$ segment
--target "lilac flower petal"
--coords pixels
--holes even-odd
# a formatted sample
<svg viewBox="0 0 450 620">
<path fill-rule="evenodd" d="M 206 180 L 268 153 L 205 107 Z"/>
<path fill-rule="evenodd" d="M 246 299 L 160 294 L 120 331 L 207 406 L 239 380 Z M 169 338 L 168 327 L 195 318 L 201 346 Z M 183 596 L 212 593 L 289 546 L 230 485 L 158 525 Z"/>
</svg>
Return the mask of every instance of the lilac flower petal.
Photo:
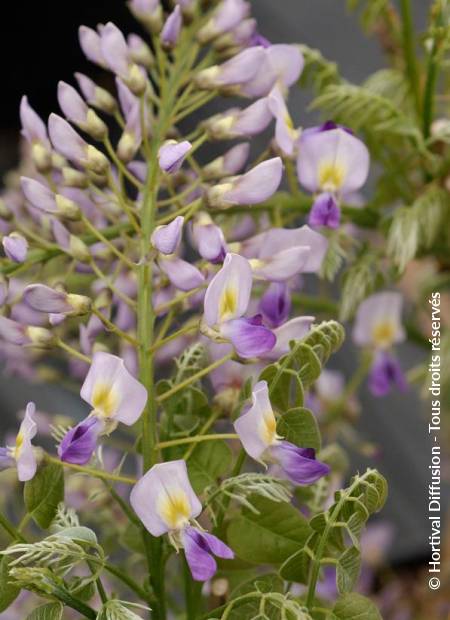
<svg viewBox="0 0 450 620">
<path fill-rule="evenodd" d="M 173 285 L 180 290 L 185 291 L 189 291 L 202 285 L 205 279 L 202 273 L 193 265 L 175 255 L 167 256 L 162 255 L 159 259 L 158 264 L 160 268 L 167 276 Z"/>
<path fill-rule="evenodd" d="M 160 536 L 170 531 L 184 529 L 190 520 L 197 517 L 202 512 L 202 505 L 193 490 L 188 477 L 186 464 L 184 460 L 177 460 L 154 465 L 137 483 L 133 488 L 130 497 L 130 502 L 135 512 L 146 528 L 154 536 Z"/>
<path fill-rule="evenodd" d="M 248 159 L 250 151 L 250 143 L 242 143 L 236 145 L 226 152 L 223 158 L 223 173 L 226 175 L 233 175 L 239 172 L 245 165 Z"/>
<path fill-rule="evenodd" d="M 363 301 L 358 308 L 355 318 L 352 337 L 354 342 L 360 346 L 372 345 L 378 348 L 388 348 L 393 344 L 401 342 L 405 339 L 405 332 L 401 320 L 403 301 L 401 293 L 386 291 L 372 295 Z"/>
<path fill-rule="evenodd" d="M 30 339 L 26 333 L 26 327 L 23 325 L 4 316 L 0 316 L 0 338 L 6 342 L 15 345 L 25 345 L 30 343 Z"/>
<path fill-rule="evenodd" d="M 181 9 L 178 4 L 173 11 L 168 17 L 164 25 L 160 36 L 162 45 L 169 47 L 173 47 L 177 43 L 181 30 L 183 21 L 182 16 Z"/>
<path fill-rule="evenodd" d="M 262 162 L 243 175 L 233 178 L 228 182 L 226 181 L 221 185 L 211 188 L 208 195 L 212 206 L 249 205 L 256 204 L 263 202 L 272 196 L 278 188 L 281 182 L 283 167 L 282 160 L 278 157 Z"/>
<path fill-rule="evenodd" d="M 27 177 L 21 177 L 21 186 L 26 199 L 35 207 L 41 210 L 49 213 L 53 213 L 57 212 L 57 207 L 54 193 L 50 188 L 34 179 Z"/>
<path fill-rule="evenodd" d="M 178 143 L 174 141 L 168 141 L 159 149 L 158 158 L 160 168 L 165 172 L 171 174 L 178 171 L 181 167 L 185 157 L 192 147 L 191 143 L 187 141 L 183 141 Z"/>
<path fill-rule="evenodd" d="M 247 17 L 250 11 L 250 4 L 244 0 L 223 0 L 214 12 L 211 18 L 201 29 L 198 34 L 199 39 L 203 44 L 224 33 L 234 29 L 243 20 Z"/>
<path fill-rule="evenodd" d="M 192 230 L 193 241 L 200 255 L 203 258 L 215 264 L 223 261 L 226 255 L 226 244 L 222 230 L 212 222 L 211 218 L 205 214 L 205 218 L 201 215 L 194 224 Z"/>
<path fill-rule="evenodd" d="M 187 561 L 193 578 L 198 581 L 206 581 L 214 575 L 217 569 L 217 565 L 212 555 L 226 559 L 233 559 L 234 555 L 233 551 L 217 537 L 193 527 L 188 527 L 183 530 L 182 541 Z"/>
<path fill-rule="evenodd" d="M 70 248 L 70 237 L 71 235 L 68 229 L 56 218 L 52 218 L 51 224 L 53 236 L 57 244 L 64 250 L 68 251 Z"/>
<path fill-rule="evenodd" d="M 86 156 L 88 145 L 71 126 L 66 120 L 59 116 L 52 113 L 49 118 L 49 122 L 48 126 L 50 138 L 54 148 L 62 155 L 68 159 L 77 163 L 82 163 Z"/>
<path fill-rule="evenodd" d="M 232 126 L 232 133 L 236 136 L 244 136 L 249 137 L 257 135 L 265 130 L 272 120 L 272 114 L 270 110 L 267 96 L 256 101 L 249 106 L 242 110 L 237 114 Z"/>
<path fill-rule="evenodd" d="M 31 441 L 37 432 L 37 426 L 33 418 L 35 411 L 35 404 L 30 401 L 27 405 L 23 422 L 22 422 L 16 439 L 15 456 L 19 481 L 25 482 L 33 478 L 36 472 L 37 464 Z"/>
<path fill-rule="evenodd" d="M 394 386 L 402 392 L 405 392 L 408 388 L 408 383 L 398 360 L 388 353 L 381 351 L 376 357 L 369 374 L 369 389 L 372 394 L 377 397 L 381 397 L 387 395 Z"/>
<path fill-rule="evenodd" d="M 28 251 L 28 243 L 26 239 L 19 233 L 14 232 L 2 238 L 2 243 L 4 251 L 7 257 L 11 260 L 18 263 L 22 263 L 26 260 Z"/>
<path fill-rule="evenodd" d="M 74 309 L 67 299 L 67 295 L 65 292 L 56 290 L 42 284 L 34 284 L 26 287 L 23 294 L 23 301 L 31 308 L 40 312 L 53 313 L 60 313 L 64 314 L 72 312 Z"/>
<path fill-rule="evenodd" d="M 124 35 L 116 25 L 109 21 L 102 29 L 100 37 L 100 42 L 101 52 L 108 66 L 113 72 L 122 77 L 128 77 L 130 61 L 128 47 Z"/>
<path fill-rule="evenodd" d="M 280 443 L 270 448 L 271 455 L 280 465 L 291 481 L 298 485 L 307 485 L 312 484 L 324 476 L 330 473 L 330 467 L 326 464 L 316 460 L 314 450 L 310 448 L 300 448 L 286 441 L 281 441 Z"/>
<path fill-rule="evenodd" d="M 256 277 L 272 281 L 285 281 L 291 278 L 295 275 L 302 272 L 303 267 L 306 263 L 310 253 L 310 247 L 296 246 L 277 252 L 270 258 L 250 260 L 253 272 Z"/>
<path fill-rule="evenodd" d="M 267 381 L 259 381 L 252 390 L 252 404 L 251 408 L 234 422 L 234 427 L 245 450 L 250 456 L 256 460 L 260 460 L 266 450 L 277 441 L 276 428 L 276 421 L 269 398 Z"/>
<path fill-rule="evenodd" d="M 80 46 L 87 59 L 100 66 L 105 67 L 106 63 L 102 52 L 100 35 L 94 30 L 85 26 L 80 26 L 79 31 L 79 40 Z"/>
<path fill-rule="evenodd" d="M 101 420 L 95 416 L 89 416 L 67 432 L 58 447 L 58 455 L 62 461 L 75 464 L 82 465 L 88 463 L 96 447 L 98 437 L 104 426 Z"/>
<path fill-rule="evenodd" d="M 275 132 L 275 141 L 277 145 L 286 156 L 290 157 L 293 155 L 299 135 L 297 131 L 293 128 L 292 121 L 284 99 L 278 84 L 272 90 L 268 98 L 268 106 L 276 121 Z"/>
<path fill-rule="evenodd" d="M 313 227 L 325 226 L 331 229 L 335 229 L 339 227 L 340 221 L 340 209 L 333 195 L 329 193 L 322 193 L 315 199 L 310 212 L 308 220 L 308 224 Z"/>
<path fill-rule="evenodd" d="M 276 341 L 276 337 L 272 331 L 263 325 L 258 314 L 257 317 L 233 319 L 225 323 L 221 326 L 221 334 L 230 340 L 239 356 L 243 358 L 251 358 L 266 355 L 274 348 Z"/>
<path fill-rule="evenodd" d="M 178 216 L 168 224 L 157 227 L 151 237 L 151 241 L 154 247 L 160 252 L 167 255 L 173 254 L 178 246 L 181 240 L 184 217 Z"/>
<path fill-rule="evenodd" d="M 369 170 L 369 153 L 363 142 L 343 129 L 339 127 L 328 131 L 303 132 L 300 142 L 297 163 L 297 170 L 300 183 L 309 191 L 338 192 L 345 194 L 357 191 L 366 181 Z"/>
<path fill-rule="evenodd" d="M 283 355 L 289 352 L 289 342 L 295 340 L 300 340 L 305 337 L 314 321 L 315 317 L 309 316 L 295 318 L 285 323 L 273 331 L 276 337 L 276 344 L 272 349 L 265 357 L 275 360 L 280 358 Z"/>
<path fill-rule="evenodd" d="M 272 282 L 264 294 L 261 298 L 259 305 L 259 309 L 268 325 L 272 328 L 276 328 L 286 321 L 289 315 L 291 307 L 291 297 L 289 288 L 285 282 Z"/>
<path fill-rule="evenodd" d="M 224 86 L 231 86 L 245 83 L 252 78 L 257 72 L 264 58 L 264 49 L 261 47 L 251 47 L 239 53 L 219 66 L 209 68 L 199 73 L 197 77 L 197 81 L 201 87 L 212 88 Z"/>
<path fill-rule="evenodd" d="M 222 268 L 214 277 L 211 281 L 206 291 L 204 303 L 204 318 L 207 325 L 211 326 L 241 317 L 246 312 L 250 299 L 252 284 L 252 272 L 249 262 L 244 258 L 236 254 L 227 254 Z"/>
<path fill-rule="evenodd" d="M 61 80 L 58 84 L 57 96 L 59 105 L 66 118 L 77 124 L 82 124 L 86 122 L 88 111 L 88 107 L 75 88 Z"/>
<path fill-rule="evenodd" d="M 50 148 L 50 144 L 47 135 L 47 130 L 44 122 L 43 121 L 30 105 L 26 96 L 23 96 L 20 103 L 20 117 L 22 128 L 22 133 L 23 135 L 29 143 L 39 142 L 48 148 Z"/>
<path fill-rule="evenodd" d="M 127 425 L 132 425 L 138 420 L 147 402 L 147 389 L 129 373 L 122 359 L 114 355 L 104 352 L 96 352 L 93 357 L 91 366 L 80 391 L 81 397 L 92 406 L 98 416 L 105 419 L 112 419 Z"/>
<path fill-rule="evenodd" d="M 294 45 L 280 44 L 276 44 L 263 49 L 264 55 L 256 73 L 241 88 L 242 93 L 251 97 L 259 97 L 268 95 L 275 84 L 278 80 L 285 88 L 291 85 L 299 78 L 304 62 L 303 57 L 298 47 Z"/>
</svg>

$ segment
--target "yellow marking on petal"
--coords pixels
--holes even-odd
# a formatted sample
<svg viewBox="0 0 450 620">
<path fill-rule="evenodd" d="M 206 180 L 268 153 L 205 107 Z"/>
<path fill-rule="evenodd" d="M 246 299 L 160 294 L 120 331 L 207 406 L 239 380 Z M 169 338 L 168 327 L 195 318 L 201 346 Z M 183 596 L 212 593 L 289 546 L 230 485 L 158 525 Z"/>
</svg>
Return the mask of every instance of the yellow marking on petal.
<svg viewBox="0 0 450 620">
<path fill-rule="evenodd" d="M 105 417 L 110 417 L 116 410 L 118 402 L 117 394 L 114 388 L 109 384 L 100 381 L 96 383 L 93 391 L 92 404 L 95 411 Z"/>
<path fill-rule="evenodd" d="M 24 440 L 24 436 L 22 432 L 20 430 L 16 437 L 15 442 L 15 447 L 12 448 L 11 452 L 13 456 L 13 457 L 17 459 L 20 455 L 22 450 Z"/>
<path fill-rule="evenodd" d="M 338 190 L 343 184 L 346 173 L 346 169 L 340 164 L 334 161 L 324 161 L 319 166 L 319 185 L 322 190 L 332 192 Z"/>
<path fill-rule="evenodd" d="M 236 288 L 232 286 L 227 286 L 222 293 L 220 298 L 219 305 L 219 312 L 220 322 L 226 321 L 230 319 L 236 314 L 238 298 Z"/>
<path fill-rule="evenodd" d="M 277 438 L 276 427 L 276 420 L 273 411 L 269 410 L 264 412 L 259 431 L 262 439 L 267 446 L 274 444 Z"/>
<path fill-rule="evenodd" d="M 158 507 L 158 511 L 163 520 L 171 530 L 175 530 L 183 528 L 189 520 L 191 513 L 191 508 L 188 497 L 182 489 L 179 489 L 171 493 L 165 493 L 160 502 Z"/>
<path fill-rule="evenodd" d="M 395 335 L 395 326 L 391 321 L 387 320 L 383 320 L 375 324 L 372 331 L 372 339 L 375 346 L 383 348 L 387 348 L 393 343 Z"/>
</svg>

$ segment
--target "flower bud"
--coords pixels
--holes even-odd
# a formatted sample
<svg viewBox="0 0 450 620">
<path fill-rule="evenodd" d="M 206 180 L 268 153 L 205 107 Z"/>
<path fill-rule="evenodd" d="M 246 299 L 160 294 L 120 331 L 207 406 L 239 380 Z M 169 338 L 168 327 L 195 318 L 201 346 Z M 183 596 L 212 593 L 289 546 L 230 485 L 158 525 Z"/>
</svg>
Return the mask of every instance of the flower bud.
<svg viewBox="0 0 450 620">
<path fill-rule="evenodd" d="M 100 175 L 105 174 L 108 170 L 110 165 L 109 161 L 105 155 L 95 147 L 91 145 L 88 145 L 86 153 L 87 157 L 86 162 L 86 167 L 95 173 Z"/>
<path fill-rule="evenodd" d="M 28 243 L 26 239 L 20 234 L 16 232 L 12 232 L 7 236 L 4 237 L 2 241 L 4 251 L 7 257 L 11 260 L 18 263 L 22 263 L 26 260 L 28 249 Z"/>
<path fill-rule="evenodd" d="M 86 296 L 75 294 L 67 294 L 67 301 L 73 309 L 72 315 L 83 315 L 89 313 L 92 307 L 92 303 L 91 299 Z"/>
<path fill-rule="evenodd" d="M 164 25 L 160 36 L 162 45 L 167 48 L 171 48 L 175 46 L 178 40 L 180 33 L 182 25 L 182 18 L 181 9 L 179 5 L 177 5 L 172 13 L 168 17 Z"/>
<path fill-rule="evenodd" d="M 136 143 L 136 137 L 132 131 L 125 130 L 122 135 L 118 143 L 117 148 L 117 154 L 120 160 L 126 163 L 130 162 L 133 158 L 136 152 L 139 147 L 140 142 Z"/>
<path fill-rule="evenodd" d="M 91 259 L 91 255 L 88 247 L 80 238 L 70 234 L 69 249 L 69 253 L 77 260 L 84 263 L 88 263 Z"/>
<path fill-rule="evenodd" d="M 46 146 L 39 142 L 32 143 L 31 152 L 31 156 L 34 164 L 37 170 L 42 174 L 46 174 L 51 170 L 52 164 L 52 153 Z"/>
<path fill-rule="evenodd" d="M 128 76 L 125 81 L 130 90 L 137 96 L 140 96 L 144 94 L 148 82 L 144 72 L 138 65 L 133 63 L 130 67 Z"/>
<path fill-rule="evenodd" d="M 47 329 L 39 327 L 32 326 L 28 326 L 25 330 L 26 335 L 28 338 L 31 344 L 40 348 L 49 348 L 53 346 L 56 339 L 52 332 Z"/>
<path fill-rule="evenodd" d="M 55 200 L 57 208 L 57 214 L 63 217 L 71 220 L 75 220 L 79 219 L 80 215 L 80 210 L 78 205 L 72 200 L 61 194 L 55 194 Z"/>
<path fill-rule="evenodd" d="M 108 134 L 108 130 L 106 125 L 96 113 L 93 109 L 89 109 L 87 113 L 86 120 L 85 131 L 95 139 L 100 141 L 104 139 Z"/>
<path fill-rule="evenodd" d="M 74 73 L 81 91 L 88 104 L 93 106 L 103 112 L 110 114 L 114 114 L 117 109 L 117 103 L 114 97 L 106 90 L 100 87 L 88 77 L 80 73 Z"/>
<path fill-rule="evenodd" d="M 154 58 L 152 53 L 149 47 L 141 37 L 135 34 L 130 34 L 127 39 L 130 55 L 131 58 L 136 64 L 141 65 L 149 69 L 154 66 Z"/>
<path fill-rule="evenodd" d="M 65 165 L 62 169 L 64 184 L 69 187 L 84 188 L 88 186 L 88 180 L 85 173 Z"/>
<path fill-rule="evenodd" d="M 152 33 L 159 33 L 163 24 L 163 10 L 159 0 L 130 0 L 128 3 L 129 9 L 136 18 L 149 28 Z"/>
</svg>

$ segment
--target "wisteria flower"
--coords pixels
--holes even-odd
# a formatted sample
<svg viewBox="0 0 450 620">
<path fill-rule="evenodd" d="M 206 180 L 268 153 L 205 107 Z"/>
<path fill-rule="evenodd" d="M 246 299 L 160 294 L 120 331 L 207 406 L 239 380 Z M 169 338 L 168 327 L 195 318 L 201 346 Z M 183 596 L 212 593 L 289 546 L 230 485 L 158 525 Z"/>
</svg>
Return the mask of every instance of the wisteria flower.
<svg viewBox="0 0 450 620">
<path fill-rule="evenodd" d="M 141 415 L 147 401 L 147 389 L 130 374 L 121 358 L 105 352 L 95 352 L 91 365 L 80 392 L 81 397 L 93 408 L 89 416 L 69 431 L 63 439 L 58 448 L 58 453 L 61 460 L 78 464 L 84 464 L 88 462 L 96 445 L 96 441 L 99 435 L 109 433 L 114 430 L 119 422 L 129 426 L 133 425 Z"/>
<path fill-rule="evenodd" d="M 246 452 L 254 459 L 263 463 L 274 462 L 278 464 L 293 483 L 299 485 L 308 485 L 315 482 L 330 472 L 330 467 L 326 464 L 316 460 L 314 448 L 300 448 L 280 437 L 277 433 L 277 422 L 270 402 L 267 382 L 261 380 L 255 386 L 252 392 L 252 407 L 235 421 L 234 426 Z"/>
<path fill-rule="evenodd" d="M 177 142 L 174 140 L 168 140 L 159 150 L 158 155 L 158 159 L 160 167 L 164 172 L 171 174 L 176 172 L 180 169 L 185 158 L 188 153 L 192 148 L 192 144 L 187 141 Z"/>
<path fill-rule="evenodd" d="M 27 481 L 33 478 L 37 469 L 37 461 L 31 441 L 35 436 L 37 432 L 37 425 L 33 418 L 35 411 L 35 405 L 32 401 L 27 404 L 24 419 L 21 424 L 15 440 L 15 445 L 4 448 L 0 448 L 0 468 L 3 469 L 16 466 L 19 481 Z"/>
<path fill-rule="evenodd" d="M 4 251 L 7 257 L 11 260 L 18 263 L 22 263 L 26 260 L 28 251 L 28 243 L 26 239 L 20 233 L 14 232 L 2 238 L 2 243 Z"/>
<path fill-rule="evenodd" d="M 234 555 L 231 549 L 216 537 L 202 530 L 198 526 L 190 524 L 202 511 L 202 506 L 189 481 L 185 460 L 177 460 L 154 465 L 138 482 L 133 488 L 130 497 L 132 507 L 148 531 L 154 536 L 158 537 L 167 533 L 172 543 L 177 548 L 182 547 L 193 578 L 198 581 L 206 581 L 214 575 L 217 569 L 217 565 L 214 556 L 226 559 L 233 559 Z"/>
<path fill-rule="evenodd" d="M 270 351 L 275 345 L 275 335 L 263 325 L 261 315 L 257 315 L 251 318 L 244 318 L 250 301 L 252 282 L 252 272 L 249 262 L 244 258 L 236 254 L 227 254 L 222 269 L 214 276 L 207 289 L 204 302 L 204 316 L 203 320 L 207 328 L 207 335 L 216 335 L 220 339 L 231 342 L 239 356 L 246 358 L 257 357 Z"/>
</svg>

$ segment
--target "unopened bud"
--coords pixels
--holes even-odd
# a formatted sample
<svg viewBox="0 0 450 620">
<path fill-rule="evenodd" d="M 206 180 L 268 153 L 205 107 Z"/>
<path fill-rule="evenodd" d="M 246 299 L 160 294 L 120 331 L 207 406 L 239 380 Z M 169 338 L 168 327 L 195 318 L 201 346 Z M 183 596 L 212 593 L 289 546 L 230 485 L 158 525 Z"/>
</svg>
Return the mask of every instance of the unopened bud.
<svg viewBox="0 0 450 620">
<path fill-rule="evenodd" d="M 32 145 L 31 150 L 31 156 L 34 164 L 39 172 L 44 174 L 50 171 L 52 167 L 52 152 L 44 145 L 40 142 L 35 141 Z"/>
<path fill-rule="evenodd" d="M 58 214 L 65 218 L 72 220 L 79 219 L 80 215 L 80 210 L 77 204 L 72 200 L 60 194 L 55 194 L 55 200 Z"/>
<path fill-rule="evenodd" d="M 90 108 L 87 113 L 86 120 L 86 132 L 90 135 L 95 139 L 101 141 L 107 136 L 108 132 L 106 124 L 104 123 L 94 110 Z"/>
<path fill-rule="evenodd" d="M 3 199 L 0 199 L 0 219 L 6 220 L 7 221 L 13 218 L 13 214 L 11 211 L 7 206 Z"/>
<path fill-rule="evenodd" d="M 111 306 L 112 298 L 112 291 L 108 288 L 103 288 L 100 292 L 96 298 L 94 304 L 95 308 L 99 310 L 108 308 Z"/>
<path fill-rule="evenodd" d="M 127 85 L 133 94 L 137 96 L 141 96 L 145 92 L 147 84 L 147 80 L 143 72 L 138 65 L 132 64 L 129 70 L 128 76 L 126 82 Z"/>
<path fill-rule="evenodd" d="M 208 190 L 207 195 L 208 202 L 211 206 L 216 207 L 220 207 L 224 208 L 232 206 L 222 199 L 227 192 L 231 191 L 234 187 L 232 183 L 222 183 L 212 187 Z"/>
<path fill-rule="evenodd" d="M 52 167 L 56 169 L 62 169 L 66 164 L 67 166 L 67 161 L 61 154 L 54 151 L 52 153 Z"/>
<path fill-rule="evenodd" d="M 133 158 L 136 152 L 136 140 L 134 135 L 129 131 L 124 131 L 121 137 L 117 146 L 117 154 L 121 161 L 125 163 L 130 162 Z"/>
<path fill-rule="evenodd" d="M 95 147 L 91 145 L 88 145 L 87 150 L 87 154 L 86 167 L 96 173 L 101 175 L 107 172 L 109 168 L 109 161 L 105 155 Z"/>
<path fill-rule="evenodd" d="M 40 327 L 32 326 L 28 326 L 25 331 L 26 334 L 30 341 L 32 345 L 42 348 L 48 348 L 52 347 L 56 339 L 52 332 L 44 328 Z"/>
<path fill-rule="evenodd" d="M 100 87 L 96 86 L 95 91 L 95 97 L 92 105 L 94 105 L 100 110 L 106 113 L 110 114 L 114 114 L 117 109 L 117 103 L 114 97 L 106 90 Z"/>
<path fill-rule="evenodd" d="M 77 260 L 81 262 L 90 262 L 91 258 L 88 246 L 78 237 L 70 234 L 69 249 L 69 253 Z"/>
<path fill-rule="evenodd" d="M 68 166 L 64 166 L 62 170 L 64 185 L 69 187 L 84 188 L 88 186 L 88 180 L 85 173 L 75 169 Z"/>
<path fill-rule="evenodd" d="M 67 302 L 73 309 L 73 315 L 82 315 L 86 314 L 91 311 L 92 303 L 91 299 L 87 297 L 82 295 L 72 294 L 67 294 Z"/>
</svg>

